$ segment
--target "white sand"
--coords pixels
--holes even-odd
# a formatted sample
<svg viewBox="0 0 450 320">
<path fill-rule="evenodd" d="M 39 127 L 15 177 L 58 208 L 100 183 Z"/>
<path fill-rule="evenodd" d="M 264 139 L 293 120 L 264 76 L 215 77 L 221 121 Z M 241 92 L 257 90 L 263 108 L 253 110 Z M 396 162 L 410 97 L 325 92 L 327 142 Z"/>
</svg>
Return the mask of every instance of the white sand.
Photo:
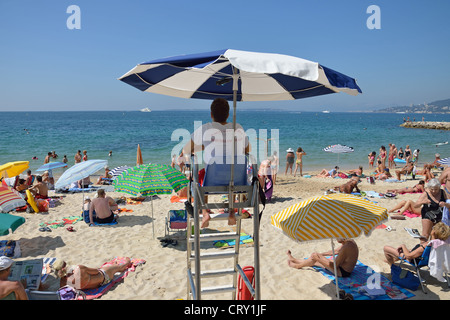
<svg viewBox="0 0 450 320">
<path fill-rule="evenodd" d="M 178 245 L 163 247 L 158 239 L 164 236 L 165 218 L 169 209 L 184 209 L 183 203 L 170 203 L 170 195 L 162 195 L 153 201 L 156 237 L 152 240 L 151 202 L 147 200 L 138 205 L 120 205 L 121 208 L 133 209 L 133 213 L 120 213 L 119 225 L 90 227 L 82 221 L 73 225 L 75 232 L 70 232 L 63 228 L 54 229 L 50 232 L 39 232 L 39 223 L 46 222 L 81 213 L 82 193 L 65 195 L 59 206 L 50 209 L 48 214 L 38 214 L 16 213 L 26 218 L 26 223 L 20 227 L 11 235 L 0 237 L 0 239 L 19 240 L 22 252 L 21 260 L 40 257 L 55 257 L 64 259 L 72 263 L 85 265 L 91 267 L 99 267 L 105 262 L 117 256 L 145 259 L 147 263 L 128 275 L 123 282 L 117 284 L 100 299 L 107 300 L 130 300 L 135 299 L 164 300 L 186 299 L 186 242 L 179 233 L 174 235 L 178 240 Z M 270 216 L 291 205 L 323 192 L 346 181 L 341 179 L 296 177 L 280 175 L 275 186 L 273 202 L 266 205 L 261 222 L 261 246 L 262 298 L 267 300 L 278 299 L 312 299 L 325 300 L 334 299 L 335 289 L 334 284 L 321 274 L 310 269 L 299 270 L 288 268 L 286 252 L 289 248 L 295 257 L 308 257 L 312 251 L 330 251 L 330 241 L 326 240 L 300 244 L 289 239 L 270 224 Z M 421 218 L 406 218 L 406 220 L 390 220 L 383 223 L 397 229 L 391 232 L 381 229 L 374 230 L 369 237 L 361 236 L 356 240 L 360 250 L 360 261 L 385 275 L 391 274 L 389 267 L 384 261 L 383 246 L 387 244 L 394 246 L 404 243 L 411 248 L 418 242 L 402 229 L 406 227 L 421 229 Z M 450 292 L 444 290 L 446 286 L 428 275 L 425 270 L 429 293 L 424 295 L 420 289 L 414 292 L 416 296 L 411 299 L 450 299 Z M 415 185 L 419 180 L 410 180 L 400 183 L 377 182 L 374 186 L 364 180 L 360 185 L 361 190 L 383 192 L 389 189 Z M 393 199 L 372 199 L 388 209 L 402 199 L 417 199 L 419 194 L 400 195 Z M 241 247 L 240 266 L 253 265 L 253 247 Z M 252 234 L 252 219 L 245 219 L 242 228 L 248 233 Z M 51 275 L 47 282 L 51 289 L 57 289 L 58 281 Z M 206 296 L 207 299 L 229 299 L 231 294 Z M 210 224 L 211 229 L 226 226 L 226 222 L 215 222 Z M 230 267 L 233 259 L 228 259 L 215 267 Z M 113 198 L 120 197 L 122 193 L 108 192 Z M 222 280 L 210 280 L 209 284 L 222 284 Z M 209 250 L 221 250 L 215 248 Z"/>
</svg>

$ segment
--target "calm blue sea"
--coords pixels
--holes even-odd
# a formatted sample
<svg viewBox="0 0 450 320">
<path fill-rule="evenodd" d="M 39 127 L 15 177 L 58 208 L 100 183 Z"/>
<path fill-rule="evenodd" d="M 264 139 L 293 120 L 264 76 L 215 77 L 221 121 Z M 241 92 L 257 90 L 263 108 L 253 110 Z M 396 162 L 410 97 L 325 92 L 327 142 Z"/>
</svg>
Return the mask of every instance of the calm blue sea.
<svg viewBox="0 0 450 320">
<path fill-rule="evenodd" d="M 154 111 L 147 113 L 133 111 L 125 112 L 117 111 L 109 112 L 0 112 L 0 164 L 11 161 L 28 160 L 33 171 L 42 165 L 47 152 L 55 150 L 61 160 L 64 154 L 68 156 L 70 166 L 74 163 L 74 156 L 77 150 L 87 150 L 89 159 L 108 159 L 110 168 L 122 165 L 135 165 L 137 144 L 141 147 L 144 162 L 171 164 L 171 151 L 183 142 L 183 136 L 194 131 L 194 121 L 210 122 L 209 111 Z M 290 148 L 296 149 L 301 146 L 307 154 L 304 158 L 304 172 L 325 168 L 329 169 L 339 163 L 341 168 L 350 169 L 362 165 L 368 169 L 367 155 L 372 151 L 378 152 L 381 145 L 395 144 L 399 148 L 409 144 L 412 150 L 421 149 L 419 163 L 432 162 L 437 151 L 443 157 L 450 157 L 450 144 L 437 147 L 434 144 L 450 140 L 450 132 L 437 130 L 407 129 L 399 126 L 407 116 L 421 120 L 422 114 L 348 113 L 337 113 L 273 111 L 260 111 L 238 110 L 236 119 L 246 130 L 254 129 L 257 134 L 257 146 L 252 145 L 254 152 L 261 157 L 267 148 L 269 154 L 278 148 L 281 160 L 281 170 L 284 171 L 286 150 Z M 354 153 L 337 155 L 324 152 L 323 147 L 338 143 L 354 147 Z M 424 114 L 425 121 L 450 121 L 450 115 L 436 115 Z M 31 160 L 35 155 L 39 160 Z M 107 156 L 111 149 L 112 157 Z"/>
</svg>

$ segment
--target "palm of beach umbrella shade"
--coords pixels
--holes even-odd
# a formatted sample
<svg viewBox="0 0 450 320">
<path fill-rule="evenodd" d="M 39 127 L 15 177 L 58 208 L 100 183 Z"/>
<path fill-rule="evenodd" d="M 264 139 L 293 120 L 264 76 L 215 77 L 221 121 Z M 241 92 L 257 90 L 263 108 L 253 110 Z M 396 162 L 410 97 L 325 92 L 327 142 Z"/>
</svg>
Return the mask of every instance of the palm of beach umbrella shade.
<svg viewBox="0 0 450 320">
<path fill-rule="evenodd" d="M 0 184 L 0 212 L 8 212 L 18 207 L 25 206 L 26 204 L 25 200 L 23 199 L 17 194 L 8 187 L 4 185 Z"/>
<path fill-rule="evenodd" d="M 100 170 L 107 166 L 107 160 L 87 160 L 76 164 L 64 172 L 58 180 L 55 185 L 55 189 L 59 189 L 65 187 L 69 185 L 73 182 L 83 179 Z"/>
<path fill-rule="evenodd" d="M 145 196 L 160 194 L 169 194 L 174 191 L 178 191 L 187 186 L 188 182 L 187 178 L 180 172 L 166 165 L 154 164 L 145 164 L 128 169 L 115 179 L 113 183 L 115 191 L 127 193 L 136 196 L 140 195 Z M 151 197 L 152 205 L 152 217 L 153 239 L 154 237 L 153 200 Z"/>
<path fill-rule="evenodd" d="M 291 206 L 279 212 L 271 217 L 271 224 L 282 231 L 291 239 L 301 242 L 323 239 L 344 238 L 355 238 L 362 234 L 368 235 L 375 227 L 388 218 L 387 210 L 371 202 L 351 195 L 339 194 L 331 194 L 312 198 Z M 336 276 L 336 291 L 337 297 L 339 292 L 338 285 L 338 279 Z M 336 266 L 334 263 L 335 274 L 337 274 Z M 332 243 L 333 257 L 334 253 L 333 241 Z"/>
<path fill-rule="evenodd" d="M 6 235 L 9 234 L 9 230 L 12 230 L 13 233 L 18 227 L 24 223 L 25 223 L 25 219 L 24 217 L 16 216 L 9 214 L 4 213 L 0 213 L 0 236 Z"/>
<path fill-rule="evenodd" d="M 9 177 L 13 177 L 18 175 L 27 169 L 28 169 L 29 165 L 29 161 L 17 161 L 13 162 L 9 162 L 4 164 L 0 166 L 0 177 L 5 177 L 3 178 Z"/>
<path fill-rule="evenodd" d="M 67 167 L 67 164 L 62 162 L 52 162 L 45 164 L 38 168 L 36 171 L 44 171 L 51 170 L 64 167 Z"/>
</svg>

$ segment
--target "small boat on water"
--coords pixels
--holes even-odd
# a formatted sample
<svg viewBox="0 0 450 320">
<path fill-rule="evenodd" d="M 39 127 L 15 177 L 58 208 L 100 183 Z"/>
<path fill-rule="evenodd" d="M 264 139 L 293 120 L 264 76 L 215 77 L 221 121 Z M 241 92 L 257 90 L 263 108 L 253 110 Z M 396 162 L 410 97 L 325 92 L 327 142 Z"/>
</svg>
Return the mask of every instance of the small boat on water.
<svg viewBox="0 0 450 320">
<path fill-rule="evenodd" d="M 143 112 L 151 112 L 151 109 L 147 108 L 144 108 L 139 111 Z"/>
<path fill-rule="evenodd" d="M 331 112 L 327 110 L 323 110 L 325 111 L 322 111 L 322 113 L 329 113 Z"/>
</svg>

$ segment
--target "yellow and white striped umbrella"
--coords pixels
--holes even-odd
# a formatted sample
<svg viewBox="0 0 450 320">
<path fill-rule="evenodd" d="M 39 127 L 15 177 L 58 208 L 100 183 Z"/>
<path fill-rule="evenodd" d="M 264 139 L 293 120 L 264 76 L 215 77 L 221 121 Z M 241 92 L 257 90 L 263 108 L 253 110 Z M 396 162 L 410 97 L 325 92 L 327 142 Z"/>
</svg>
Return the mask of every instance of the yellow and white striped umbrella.
<svg viewBox="0 0 450 320">
<path fill-rule="evenodd" d="M 271 217 L 271 221 L 272 225 L 278 228 L 291 238 L 300 242 L 323 239 L 352 238 L 358 237 L 362 233 L 367 234 L 383 221 L 388 218 L 387 210 L 382 207 L 367 200 L 352 195 L 342 194 L 333 194 L 314 197 L 293 205 L 277 213 Z"/>
</svg>

